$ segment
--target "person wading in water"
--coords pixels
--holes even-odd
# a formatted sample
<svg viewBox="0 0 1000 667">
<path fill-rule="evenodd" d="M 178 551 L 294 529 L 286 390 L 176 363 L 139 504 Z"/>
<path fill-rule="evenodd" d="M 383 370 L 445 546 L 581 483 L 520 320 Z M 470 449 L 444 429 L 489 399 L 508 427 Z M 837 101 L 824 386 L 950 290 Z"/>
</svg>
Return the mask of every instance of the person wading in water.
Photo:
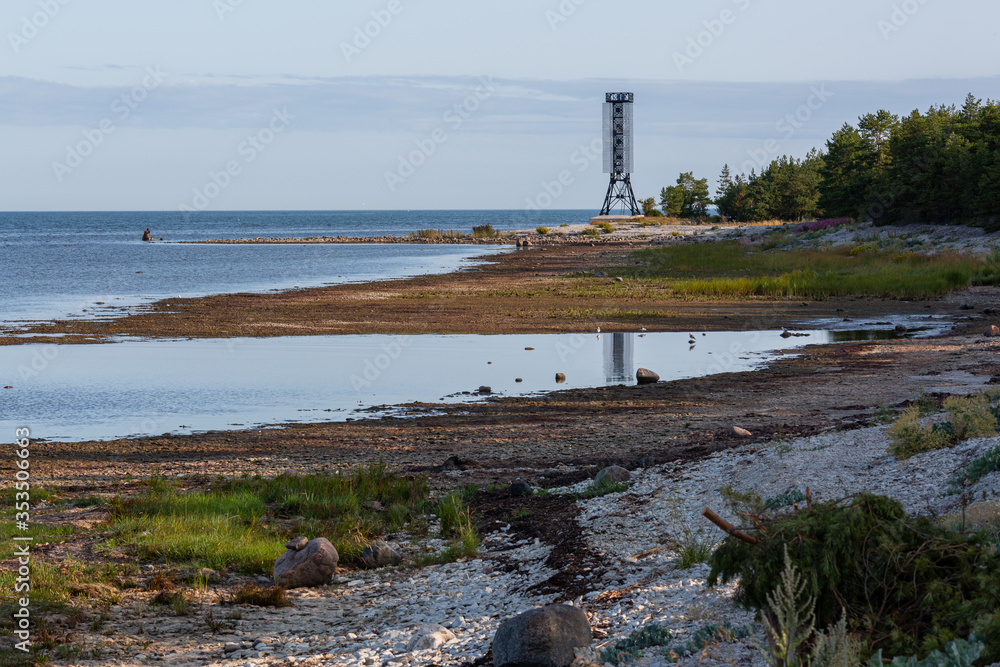
<svg viewBox="0 0 1000 667">
<path fill-rule="evenodd" d="M 142 241 L 148 241 L 146 242 L 153 240 L 150 235 L 151 233 L 149 228 L 147 228 L 143 234 L 142 239 Z"/>
</svg>

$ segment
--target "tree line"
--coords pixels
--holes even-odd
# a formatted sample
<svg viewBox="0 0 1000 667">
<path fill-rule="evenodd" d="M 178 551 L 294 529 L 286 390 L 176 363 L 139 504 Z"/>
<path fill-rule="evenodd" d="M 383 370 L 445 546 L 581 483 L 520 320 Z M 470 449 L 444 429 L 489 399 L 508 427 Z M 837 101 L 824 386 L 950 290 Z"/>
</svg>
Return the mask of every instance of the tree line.
<svg viewBox="0 0 1000 667">
<path fill-rule="evenodd" d="M 794 220 L 824 216 L 872 220 L 877 224 L 990 222 L 1000 211 L 1000 101 L 982 101 L 970 94 L 961 108 L 941 105 L 922 113 L 915 110 L 903 119 L 883 109 L 860 117 L 856 126 L 846 123 L 826 142 L 825 150 L 812 149 L 802 160 L 782 155 L 761 170 L 733 176 L 727 164 L 723 167 L 714 199 L 710 197 L 707 179 L 696 179 L 691 172 L 682 173 L 674 186 L 664 187 L 660 194 L 660 205 L 666 214 L 677 217 L 704 217 L 712 203 L 723 217 L 741 222 L 775 219 Z"/>
</svg>

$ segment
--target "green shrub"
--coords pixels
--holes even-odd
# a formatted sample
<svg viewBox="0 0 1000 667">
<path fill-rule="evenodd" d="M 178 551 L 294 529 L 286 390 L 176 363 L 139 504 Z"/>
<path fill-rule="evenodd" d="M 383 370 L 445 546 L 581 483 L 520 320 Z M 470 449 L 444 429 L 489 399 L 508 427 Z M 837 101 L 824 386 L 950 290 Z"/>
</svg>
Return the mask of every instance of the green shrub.
<svg viewBox="0 0 1000 667">
<path fill-rule="evenodd" d="M 473 226 L 473 238 L 493 238 L 499 235 L 490 223 L 485 225 Z"/>
<path fill-rule="evenodd" d="M 949 490 L 950 493 L 957 493 L 960 487 L 973 484 L 977 482 L 984 476 L 992 472 L 1000 470 L 1000 445 L 991 448 L 983 454 L 972 461 L 955 477 L 950 480 L 951 486 Z"/>
<path fill-rule="evenodd" d="M 769 594 L 781 584 L 785 548 L 792 564 L 804 574 L 805 594 L 815 599 L 817 626 L 833 626 L 842 609 L 846 610 L 848 627 L 872 650 L 883 649 L 887 654 L 927 656 L 931 651 L 944 649 L 948 641 L 974 633 L 985 639 L 984 659 L 993 662 L 1000 658 L 1000 562 L 993 546 L 981 534 L 960 535 L 923 517 L 909 517 L 897 500 L 863 493 L 852 500 L 814 504 L 811 509 L 761 519 L 754 532 L 760 543 L 750 544 L 728 536 L 711 557 L 710 585 L 739 578 L 735 601 L 746 608 L 767 609 Z"/>
<path fill-rule="evenodd" d="M 984 646 L 973 634 L 968 640 L 962 639 L 956 639 L 947 643 L 943 652 L 935 650 L 926 659 L 918 660 L 915 656 L 905 657 L 897 657 L 892 660 L 889 667 L 971 667 L 983 651 Z M 879 649 L 868 663 L 868 667 L 882 667 L 884 663 Z"/>
<path fill-rule="evenodd" d="M 591 228 L 587 228 L 580 232 L 581 236 L 586 236 L 595 237 L 600 236 L 600 232 L 596 229 Z"/>
<path fill-rule="evenodd" d="M 913 404 L 906 409 L 887 432 L 890 442 L 889 451 L 898 458 L 904 459 L 919 453 L 953 445 L 970 438 L 993 436 L 997 434 L 998 422 L 998 411 L 995 393 L 991 392 L 969 397 L 953 396 L 944 401 L 944 407 L 949 415 L 949 420 L 931 425 L 921 425 L 918 420 L 925 411 L 921 404 Z"/>
<path fill-rule="evenodd" d="M 944 407 L 951 417 L 951 431 L 956 442 L 971 438 L 982 437 L 990 437 L 997 434 L 997 417 L 990 400 L 990 396 L 983 394 L 975 396 L 967 397 L 956 396 L 950 397 L 944 401 Z"/>
<path fill-rule="evenodd" d="M 613 232 L 614 228 L 612 224 L 608 222 L 600 222 L 597 226 L 601 233 L 605 234 L 609 234 Z"/>
<path fill-rule="evenodd" d="M 445 230 L 424 229 L 409 233 L 409 238 L 414 239 L 428 239 L 451 238 L 461 238 L 466 237 L 464 233 L 453 230 Z"/>
<path fill-rule="evenodd" d="M 644 650 L 654 646 L 666 646 L 673 638 L 669 631 L 656 624 L 650 624 L 633 632 L 628 638 L 619 641 L 611 647 L 601 651 L 601 658 L 604 662 L 619 665 L 623 662 L 629 662 L 641 658 Z"/>
<path fill-rule="evenodd" d="M 952 436 L 946 429 L 936 425 L 925 425 L 920 423 L 920 411 L 918 405 L 911 405 L 902 412 L 900 416 L 886 432 L 890 442 L 888 450 L 892 455 L 899 459 L 905 459 L 920 453 L 946 447 L 952 442 Z"/>
<path fill-rule="evenodd" d="M 550 232 L 548 228 L 543 226 L 540 226 L 536 228 L 536 232 L 541 235 L 546 235 Z"/>
</svg>

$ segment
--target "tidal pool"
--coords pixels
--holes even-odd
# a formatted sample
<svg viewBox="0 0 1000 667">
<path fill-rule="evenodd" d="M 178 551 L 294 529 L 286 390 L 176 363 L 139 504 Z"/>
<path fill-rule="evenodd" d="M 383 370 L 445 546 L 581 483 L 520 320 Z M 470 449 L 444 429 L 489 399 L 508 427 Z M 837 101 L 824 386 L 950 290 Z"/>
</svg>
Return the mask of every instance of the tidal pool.
<svg viewBox="0 0 1000 667">
<path fill-rule="evenodd" d="M 635 383 L 635 371 L 641 366 L 656 371 L 664 381 L 755 369 L 775 358 L 777 351 L 840 340 L 882 339 L 898 336 L 886 323 L 854 323 L 851 330 L 835 330 L 830 322 L 825 330 L 799 331 L 806 336 L 782 338 L 781 331 L 498 335 L 349 336 L 132 341 L 95 345 L 25 345 L 0 348 L 0 385 L 13 387 L 0 390 L 0 431 L 12 439 L 15 428 L 29 427 L 34 438 L 72 441 L 251 427 L 292 422 L 336 421 L 364 416 L 360 410 L 412 402 L 453 403 L 484 399 L 476 393 L 480 386 L 490 386 L 494 395 L 515 396 L 561 389 Z M 910 328 L 908 335 L 927 335 L 944 329 L 943 320 L 896 318 Z M 567 376 L 564 383 L 556 383 L 556 372 Z"/>
</svg>

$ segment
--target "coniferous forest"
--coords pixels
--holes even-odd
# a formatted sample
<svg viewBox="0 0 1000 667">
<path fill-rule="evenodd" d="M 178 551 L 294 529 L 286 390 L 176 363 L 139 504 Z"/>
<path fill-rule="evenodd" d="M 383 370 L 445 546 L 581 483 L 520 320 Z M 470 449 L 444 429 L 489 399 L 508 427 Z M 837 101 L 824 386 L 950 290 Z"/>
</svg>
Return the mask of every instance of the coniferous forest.
<svg viewBox="0 0 1000 667">
<path fill-rule="evenodd" d="M 782 155 L 760 171 L 732 176 L 727 164 L 722 170 L 714 203 L 722 216 L 740 222 L 775 219 L 798 220 L 822 216 L 871 220 L 878 224 L 932 223 L 937 224 L 977 224 L 990 228 L 1000 226 L 997 216 L 1000 211 L 1000 101 L 983 101 L 970 94 L 961 108 L 950 106 L 933 107 L 922 113 L 916 110 L 902 118 L 883 110 L 861 116 L 856 125 L 846 123 L 826 142 L 825 150 L 814 149 L 802 159 Z M 670 202 L 681 200 L 675 189 L 683 186 L 665 187 L 661 202 L 671 215 Z"/>
</svg>

